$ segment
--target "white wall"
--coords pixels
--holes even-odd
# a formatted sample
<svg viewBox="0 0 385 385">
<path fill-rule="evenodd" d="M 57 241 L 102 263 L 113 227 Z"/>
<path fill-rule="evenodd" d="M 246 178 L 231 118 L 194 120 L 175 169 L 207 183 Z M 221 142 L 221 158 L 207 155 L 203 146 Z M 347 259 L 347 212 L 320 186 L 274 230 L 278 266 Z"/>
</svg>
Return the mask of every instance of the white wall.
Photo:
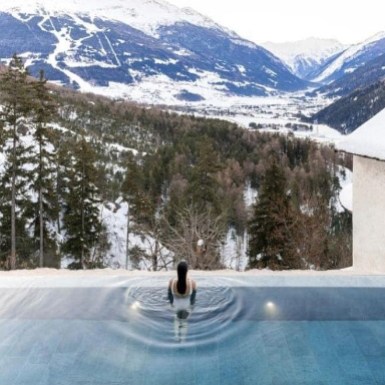
<svg viewBox="0 0 385 385">
<path fill-rule="evenodd" d="M 353 262 L 354 268 L 365 271 L 369 271 L 385 273 L 385 162 L 358 156 L 354 156 L 353 167 Z"/>
</svg>

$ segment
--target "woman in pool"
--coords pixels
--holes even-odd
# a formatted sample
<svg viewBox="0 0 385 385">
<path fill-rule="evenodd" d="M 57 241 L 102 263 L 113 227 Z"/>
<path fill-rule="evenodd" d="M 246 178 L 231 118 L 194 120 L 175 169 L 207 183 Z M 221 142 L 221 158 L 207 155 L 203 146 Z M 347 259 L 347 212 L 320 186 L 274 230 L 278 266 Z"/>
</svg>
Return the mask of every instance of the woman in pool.
<svg viewBox="0 0 385 385">
<path fill-rule="evenodd" d="M 196 284 L 194 280 L 187 278 L 188 266 L 185 261 L 180 261 L 177 267 L 177 279 L 172 279 L 169 281 L 168 292 L 168 298 L 171 305 L 176 309 L 175 325 L 175 336 L 179 341 L 183 341 L 187 334 L 187 318 L 189 317 L 192 307 L 195 303 L 196 295 Z"/>
<path fill-rule="evenodd" d="M 180 261 L 177 267 L 177 279 L 172 279 L 169 281 L 168 294 L 168 298 L 171 304 L 177 309 L 183 310 L 187 310 L 194 305 L 196 297 L 196 281 L 187 278 L 188 266 L 185 261 Z"/>
</svg>

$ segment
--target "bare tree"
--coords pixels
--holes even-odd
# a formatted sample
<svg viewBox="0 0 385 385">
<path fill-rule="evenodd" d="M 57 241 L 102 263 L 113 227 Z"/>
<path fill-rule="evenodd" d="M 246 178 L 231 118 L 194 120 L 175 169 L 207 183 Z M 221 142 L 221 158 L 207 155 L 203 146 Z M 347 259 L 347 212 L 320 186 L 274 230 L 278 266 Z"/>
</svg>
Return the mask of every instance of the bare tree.
<svg viewBox="0 0 385 385">
<path fill-rule="evenodd" d="M 171 225 L 164 217 L 163 220 L 164 225 L 163 230 L 162 243 L 170 250 L 174 253 L 175 260 L 185 259 L 190 264 L 191 268 L 208 270 L 209 269 L 216 269 L 221 267 L 220 256 L 220 245 L 225 235 L 226 226 L 223 215 L 217 216 L 213 215 L 210 209 L 203 212 L 198 210 L 191 206 L 189 206 L 177 212 L 176 217 L 176 226 Z M 205 247 L 199 251 L 196 246 L 199 239 L 204 239 Z"/>
</svg>

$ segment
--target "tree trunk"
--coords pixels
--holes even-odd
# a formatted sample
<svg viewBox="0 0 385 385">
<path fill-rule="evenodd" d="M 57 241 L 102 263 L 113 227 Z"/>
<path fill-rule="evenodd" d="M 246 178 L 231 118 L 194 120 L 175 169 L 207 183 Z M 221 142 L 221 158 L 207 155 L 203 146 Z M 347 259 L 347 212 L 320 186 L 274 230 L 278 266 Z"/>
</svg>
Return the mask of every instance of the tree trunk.
<svg viewBox="0 0 385 385">
<path fill-rule="evenodd" d="M 39 151 L 40 159 L 39 170 L 40 174 L 39 179 L 40 186 L 39 187 L 39 210 L 40 242 L 39 265 L 42 268 L 44 265 L 44 229 L 43 208 L 43 204 L 42 183 L 42 152 L 41 143 L 40 146 Z"/>
<path fill-rule="evenodd" d="M 155 242 L 155 249 L 152 256 L 152 265 L 153 271 L 157 271 L 158 269 L 158 257 L 159 247 L 159 243 L 156 239 Z"/>
<path fill-rule="evenodd" d="M 12 170 L 11 193 L 11 246 L 10 265 L 10 269 L 13 270 L 16 268 L 16 125 L 14 125 L 13 130 L 13 149 Z"/>
<path fill-rule="evenodd" d="M 82 240 L 81 249 L 81 265 L 84 270 L 86 268 L 85 263 L 84 248 L 85 250 L 85 224 L 84 195 L 84 183 L 85 177 L 84 179 L 85 171 L 85 167 L 84 162 L 83 160 L 82 167 L 82 177 L 81 198 L 82 199 L 81 206 L 81 236 Z"/>
<path fill-rule="evenodd" d="M 84 208 L 83 206 L 81 209 L 81 226 L 82 224 L 81 235 L 82 242 L 81 245 L 81 265 L 83 269 L 87 268 L 85 267 L 84 248 L 84 243 L 85 227 Z"/>
<path fill-rule="evenodd" d="M 129 202 L 127 202 L 127 219 L 126 236 L 126 259 L 125 266 L 126 270 L 128 270 L 129 256 L 129 229 L 130 231 L 129 224 L 130 220 L 129 209 Z"/>
<path fill-rule="evenodd" d="M 44 230 L 43 211 L 42 193 L 42 189 L 40 186 L 39 197 L 39 201 L 40 199 L 39 206 L 39 213 L 40 219 L 39 217 L 40 235 L 40 243 L 39 266 L 42 267 L 44 266 L 44 253 L 43 255 L 44 249 Z"/>
<path fill-rule="evenodd" d="M 61 191 L 60 184 L 60 170 L 59 161 L 57 161 L 56 174 L 56 193 L 57 201 L 56 199 L 57 205 L 57 206 L 59 209 L 60 205 L 60 195 Z M 60 211 L 58 208 L 56 221 L 57 223 L 57 229 L 59 236 L 61 233 L 60 212 Z M 59 244 L 59 249 L 60 249 L 60 242 Z M 59 250 L 59 254 L 60 254 L 60 250 Z"/>
</svg>

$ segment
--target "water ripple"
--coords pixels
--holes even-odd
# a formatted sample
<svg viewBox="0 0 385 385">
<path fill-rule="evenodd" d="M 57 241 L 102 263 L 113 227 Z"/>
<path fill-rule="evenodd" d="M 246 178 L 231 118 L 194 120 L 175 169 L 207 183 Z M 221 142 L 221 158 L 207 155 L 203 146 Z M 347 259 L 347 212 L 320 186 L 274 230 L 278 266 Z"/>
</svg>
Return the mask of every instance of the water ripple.
<svg viewBox="0 0 385 385">
<path fill-rule="evenodd" d="M 228 282 L 219 279 L 198 291 L 196 305 L 192 308 L 191 313 L 186 321 L 181 321 L 177 319 L 174 309 L 168 304 L 166 296 L 166 286 L 164 290 L 158 287 L 145 287 L 139 282 L 129 288 L 127 292 L 127 317 L 130 324 L 130 337 L 154 347 L 164 347 L 175 342 L 178 338 L 175 331 L 179 328 L 187 330 L 183 340 L 186 344 L 192 343 L 196 346 L 217 343 L 239 331 L 234 323 L 242 311 L 242 301 L 237 297 L 237 293 Z"/>
</svg>

